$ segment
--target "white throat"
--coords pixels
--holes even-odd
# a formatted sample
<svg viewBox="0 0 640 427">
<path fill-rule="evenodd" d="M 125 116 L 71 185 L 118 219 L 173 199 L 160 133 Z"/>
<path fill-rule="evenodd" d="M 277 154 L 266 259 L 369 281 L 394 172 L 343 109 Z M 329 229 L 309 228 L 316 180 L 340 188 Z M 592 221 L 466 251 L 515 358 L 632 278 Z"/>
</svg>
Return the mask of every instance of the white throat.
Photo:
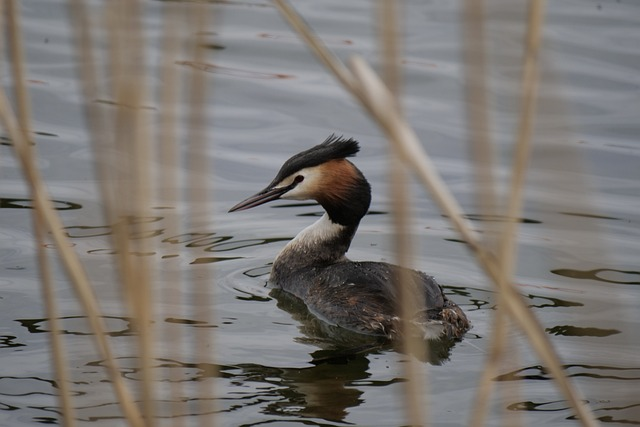
<svg viewBox="0 0 640 427">
<path fill-rule="evenodd" d="M 330 219 L 326 212 L 321 218 L 298 233 L 294 239 L 290 241 L 275 259 L 274 264 L 278 262 L 278 259 L 286 254 L 290 254 L 293 252 L 297 252 L 304 256 L 312 255 L 308 252 L 321 248 L 327 243 L 333 241 L 338 238 L 344 233 L 346 226 L 334 223 Z"/>
</svg>

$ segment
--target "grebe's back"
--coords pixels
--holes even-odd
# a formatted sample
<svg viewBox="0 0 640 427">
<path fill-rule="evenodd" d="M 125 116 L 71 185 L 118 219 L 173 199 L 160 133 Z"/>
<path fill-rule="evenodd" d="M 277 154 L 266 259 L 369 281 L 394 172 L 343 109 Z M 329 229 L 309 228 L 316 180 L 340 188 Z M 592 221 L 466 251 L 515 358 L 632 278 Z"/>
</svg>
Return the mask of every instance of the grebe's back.
<svg viewBox="0 0 640 427">
<path fill-rule="evenodd" d="M 460 308 L 446 297 L 433 277 L 418 271 L 406 269 L 386 263 L 378 262 L 360 262 L 347 260 L 322 267 L 315 267 L 297 271 L 275 284 L 279 287 L 303 300 L 312 313 L 326 322 L 363 334 L 384 336 L 393 340 L 400 334 L 400 319 L 398 315 L 399 297 L 396 282 L 401 276 L 408 280 L 402 286 L 415 287 L 425 299 L 411 318 L 415 333 L 420 334 L 428 340 L 442 336 L 450 338 L 460 338 L 469 327 L 468 321 Z"/>
</svg>

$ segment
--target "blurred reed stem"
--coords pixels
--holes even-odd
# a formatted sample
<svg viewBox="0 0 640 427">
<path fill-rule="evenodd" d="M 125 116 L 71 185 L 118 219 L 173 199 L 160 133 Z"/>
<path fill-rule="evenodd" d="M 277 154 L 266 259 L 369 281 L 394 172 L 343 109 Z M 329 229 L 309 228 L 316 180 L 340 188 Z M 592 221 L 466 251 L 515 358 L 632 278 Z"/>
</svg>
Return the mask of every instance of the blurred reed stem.
<svg viewBox="0 0 640 427">
<path fill-rule="evenodd" d="M 177 6 L 167 1 L 163 6 L 162 57 L 160 77 L 163 83 L 160 87 L 159 102 L 159 120 L 156 139 L 159 143 L 158 156 L 159 167 L 157 171 L 158 195 L 161 206 L 168 207 L 164 212 L 167 234 L 172 235 L 180 235 L 182 229 L 178 214 L 179 197 L 178 184 L 180 178 L 178 173 L 181 158 L 177 138 L 177 105 L 179 98 L 179 86 L 178 71 L 175 62 L 182 39 L 182 31 L 186 25 L 185 18 Z M 174 268 L 162 272 L 171 285 L 166 287 L 161 299 L 168 310 L 162 314 L 163 318 L 177 317 L 173 306 L 179 306 L 182 301 L 183 278 L 181 273 Z M 164 357 L 170 360 L 182 360 L 184 355 L 184 336 L 179 333 L 172 323 L 164 322 L 163 341 L 172 344 L 164 347 Z M 169 379 L 168 393 L 170 402 L 180 401 L 184 392 L 180 370 L 166 368 L 163 376 Z M 184 427 L 184 419 L 174 412 L 170 415 L 173 427 Z"/>
<path fill-rule="evenodd" d="M 207 225 L 212 222 L 210 202 L 212 192 L 209 185 L 211 174 L 208 157 L 204 155 L 208 150 L 211 139 L 207 138 L 206 130 L 208 89 L 206 74 L 191 68 L 189 80 L 187 123 L 188 134 L 187 167 L 189 171 L 187 179 L 189 188 L 188 197 L 189 202 L 188 225 L 191 230 L 201 228 L 203 219 Z M 213 324 L 213 302 L 211 298 L 211 264 L 207 264 L 191 271 L 191 279 L 193 290 L 193 299 L 192 303 L 194 318 L 207 324 Z M 189 53 L 195 63 L 205 63 L 206 53 L 206 36 L 212 20 L 209 14 L 213 12 L 207 3 L 193 4 L 189 11 L 189 19 L 193 26 Z M 215 426 L 215 400 L 204 397 L 213 395 L 214 383 L 211 378 L 203 378 L 198 384 L 201 398 L 196 401 L 200 415 L 198 422 L 204 427 Z M 215 357 L 211 328 L 196 328 L 194 336 L 196 353 L 202 358 L 210 361 Z M 207 372 L 207 377 L 218 374 Z M 208 366 L 216 366 L 212 363 Z"/>
<path fill-rule="evenodd" d="M 152 364 L 154 359 L 153 342 L 153 296 L 149 255 L 151 251 L 150 241 L 147 235 L 147 223 L 145 219 L 151 216 L 150 207 L 151 181 L 151 145 L 149 132 L 150 122 L 145 104 L 148 100 L 144 48 L 145 44 L 141 26 L 141 5 L 138 1 L 126 0 L 115 0 L 107 4 L 106 22 L 113 82 L 113 90 L 116 110 L 112 145 L 117 149 L 110 152 L 117 157 L 113 159 L 112 164 L 123 163 L 121 170 L 104 170 L 108 175 L 100 177 L 116 187 L 117 203 L 108 207 L 115 210 L 111 217 L 116 218 L 119 226 L 115 235 L 116 257 L 120 260 L 123 295 L 136 331 L 139 367 L 141 374 L 140 382 L 143 414 L 147 423 L 151 423 L 155 414 Z"/>
<path fill-rule="evenodd" d="M 463 21 L 462 32 L 465 73 L 466 113 L 469 145 L 475 177 L 476 206 L 485 218 L 495 218 L 498 211 L 497 186 L 493 175 L 494 163 L 494 152 L 491 134 L 491 111 L 488 100 L 489 96 L 489 81 L 487 71 L 487 52 L 485 23 L 486 19 L 484 0 L 466 0 L 463 5 Z M 470 425 L 483 426 L 489 406 L 489 401 L 499 366 L 503 359 L 509 330 L 503 306 L 505 302 L 502 292 L 498 292 L 496 307 L 490 339 L 489 350 L 476 390 L 475 402 L 471 412 Z M 483 241 L 488 251 L 496 253 L 500 230 L 497 221 L 484 221 Z M 505 259 L 497 257 L 502 265 L 504 274 L 508 274 L 504 268 Z M 507 222 L 511 221 L 510 217 L 506 217 Z"/>
<path fill-rule="evenodd" d="M 424 365 L 419 361 L 424 359 L 425 350 L 424 341 L 414 333 L 411 318 L 425 307 L 420 306 L 419 302 L 424 300 L 423 292 L 410 279 L 408 271 L 402 270 L 394 280 L 400 296 L 400 306 L 398 310 L 401 320 L 401 330 L 404 359 L 401 365 L 404 372 L 404 406 L 408 423 L 412 426 L 425 425 L 425 394 L 422 387 L 425 373 Z M 382 69 L 385 82 L 390 89 L 396 107 L 401 110 L 400 96 L 402 87 L 400 30 L 398 23 L 403 3 L 395 0 L 380 0 L 377 7 L 378 27 Z M 389 149 L 389 159 L 391 186 L 391 199 L 393 204 L 394 244 L 397 264 L 409 267 L 413 249 L 411 235 L 411 223 L 410 200 L 408 176 L 394 150 Z"/>
<path fill-rule="evenodd" d="M 49 322 L 51 332 L 49 336 L 52 358 L 52 367 L 55 377 L 56 387 L 59 391 L 58 396 L 61 412 L 60 424 L 66 427 L 73 427 L 75 423 L 75 413 L 71 400 L 70 383 L 66 363 L 65 347 L 60 330 L 59 312 L 57 307 L 50 265 L 45 248 L 45 226 L 38 215 L 33 215 L 33 226 L 35 239 L 37 247 L 37 261 L 41 279 L 41 290 L 44 302 L 45 316 Z M 36 152 L 30 141 L 31 129 L 31 114 L 30 99 L 26 90 L 24 61 L 20 15 L 17 2 L 13 0 L 7 0 L 6 5 L 6 11 L 7 31 L 9 35 L 11 68 L 18 114 L 17 119 L 19 128 L 22 133 L 28 163 L 31 168 L 35 168 L 36 160 Z M 0 17 L 4 16 L 2 9 L 3 4 L 0 4 Z"/>
</svg>

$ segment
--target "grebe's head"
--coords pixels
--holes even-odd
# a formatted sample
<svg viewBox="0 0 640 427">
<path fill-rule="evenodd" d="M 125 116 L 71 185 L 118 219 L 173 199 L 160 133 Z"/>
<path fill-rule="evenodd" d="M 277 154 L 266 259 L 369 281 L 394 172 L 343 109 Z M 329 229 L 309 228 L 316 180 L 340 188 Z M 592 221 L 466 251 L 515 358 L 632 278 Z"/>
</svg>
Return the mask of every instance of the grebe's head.
<svg viewBox="0 0 640 427">
<path fill-rule="evenodd" d="M 345 203 L 352 199 L 366 199 L 365 213 L 371 196 L 369 185 L 359 170 L 345 158 L 354 156 L 359 150 L 358 141 L 332 135 L 322 143 L 295 155 L 286 161 L 272 182 L 263 190 L 232 207 L 229 212 L 239 211 L 255 207 L 273 200 L 281 199 L 304 200 L 313 199 L 322 204 L 325 208 Z"/>
</svg>

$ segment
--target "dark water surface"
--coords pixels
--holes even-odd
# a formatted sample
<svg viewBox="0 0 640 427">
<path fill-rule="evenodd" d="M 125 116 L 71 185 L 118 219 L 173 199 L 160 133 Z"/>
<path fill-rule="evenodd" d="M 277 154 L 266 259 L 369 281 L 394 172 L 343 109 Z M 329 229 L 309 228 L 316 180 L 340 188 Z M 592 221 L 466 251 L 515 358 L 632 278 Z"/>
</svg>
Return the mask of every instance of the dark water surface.
<svg viewBox="0 0 640 427">
<path fill-rule="evenodd" d="M 175 66 L 186 72 L 196 68 L 207 74 L 212 90 L 207 114 L 211 142 L 205 154 L 213 167 L 214 204 L 210 218 L 200 218 L 200 226 L 171 233 L 168 218 L 182 213 L 159 203 L 152 217 L 133 219 L 148 222 L 156 249 L 147 256 L 156 263 L 158 306 L 159 351 L 153 370 L 160 381 L 158 413 L 170 426 L 169 417 L 178 415 L 187 426 L 215 410 L 220 425 L 336 425 L 403 426 L 401 355 L 391 347 L 375 347 L 355 336 L 327 337 L 327 330 L 292 301 L 265 288 L 270 262 L 287 241 L 322 213 L 318 205 L 281 202 L 240 213 L 225 213 L 233 204 L 267 185 L 284 159 L 335 132 L 360 139 L 363 148 L 356 161 L 374 187 L 373 202 L 350 251 L 351 259 L 393 260 L 385 139 L 329 75 L 320 68 L 266 0 L 217 3 L 219 26 L 213 31 L 207 65 L 192 63 L 187 55 L 175 57 Z M 545 33 L 544 66 L 538 137 L 522 219 L 517 274 L 518 287 L 542 322 L 572 379 L 603 425 L 640 425 L 640 103 L 640 2 L 571 0 L 549 3 Z M 89 141 L 83 117 L 65 1 L 35 0 L 21 3 L 30 91 L 39 164 L 68 233 L 97 290 L 111 341 L 128 384 L 139 381 L 133 328 L 120 303 L 109 240 L 110 228 L 102 218 Z M 49 362 L 48 321 L 44 319 L 30 218 L 31 200 L 4 133 L 0 154 L 0 426 L 57 424 L 56 386 Z M 466 149 L 459 3 L 408 1 L 405 28 L 406 112 L 429 153 L 477 228 L 501 219 L 475 215 L 472 167 Z M 432 426 L 465 425 L 487 351 L 496 294 L 464 246 L 423 190 L 414 186 L 416 248 L 414 266 L 436 276 L 452 299 L 464 308 L 475 326 L 454 348 L 433 347 L 425 371 L 426 403 Z M 565 400 L 525 339 L 513 331 L 509 358 L 495 379 L 500 400 L 495 400 L 489 425 L 497 425 L 499 409 L 522 419 L 525 425 L 577 425 Z M 86 425 L 124 425 L 101 362 L 90 344 L 86 322 L 60 267 L 54 269 L 78 417 Z M 499 160 L 498 177 L 506 182 L 514 130 L 522 13 L 518 2 L 498 2 L 489 6 L 490 82 Z M 357 53 L 376 63 L 372 1 L 295 1 L 308 21 L 342 59 Z M 202 281 L 212 268 L 216 275 L 205 291 L 214 303 L 216 321 L 197 317 L 189 307 L 203 292 L 190 286 L 175 303 L 160 302 L 182 274 Z M 160 54 L 161 2 L 145 1 L 148 50 L 153 89 L 163 85 L 155 70 Z M 214 337 L 210 355 L 193 358 L 194 330 Z M 197 401 L 201 387 L 215 384 L 216 393 Z M 7 66 L 3 65 L 2 86 L 12 89 Z M 355 354 L 344 351 L 349 345 L 362 349 Z M 170 400 L 172 386 L 182 398 Z"/>
</svg>

